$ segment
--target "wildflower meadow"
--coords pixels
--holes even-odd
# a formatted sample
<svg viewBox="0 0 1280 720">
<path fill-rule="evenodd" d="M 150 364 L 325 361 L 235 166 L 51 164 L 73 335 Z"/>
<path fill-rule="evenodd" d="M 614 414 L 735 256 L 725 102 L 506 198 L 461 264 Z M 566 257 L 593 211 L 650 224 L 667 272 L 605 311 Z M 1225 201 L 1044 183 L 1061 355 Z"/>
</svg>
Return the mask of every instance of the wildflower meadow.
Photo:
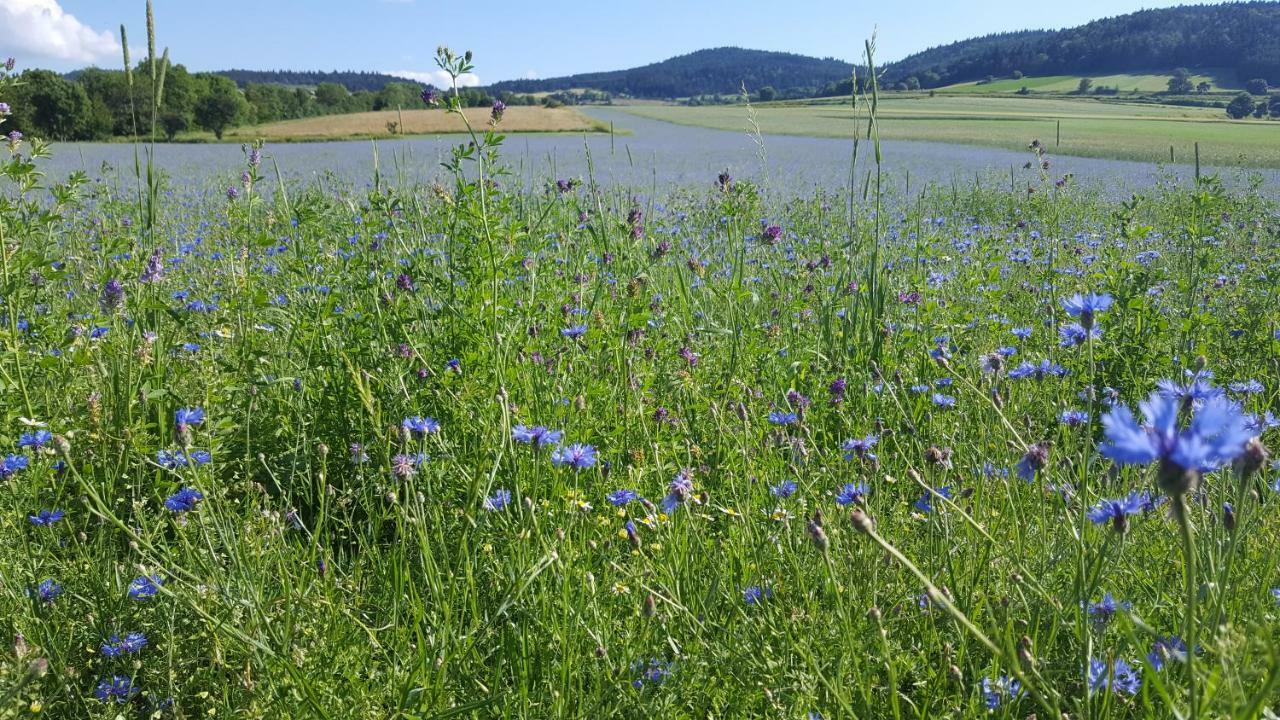
<svg viewBox="0 0 1280 720">
<path fill-rule="evenodd" d="M 41 164 L 58 147 L 13 133 L 5 140 L 0 232 L 0 717 L 633 718 L 1270 718 L 1280 699 L 1280 476 L 1268 453 L 1280 426 L 1280 208 L 1269 188 L 1201 176 L 1120 198 L 1054 174 L 1040 146 L 1015 182 L 886 190 L 876 173 L 841 186 L 789 194 L 728 171 L 670 191 L 601 184 L 592 174 L 518 184 L 498 159 L 504 106 L 460 140 L 436 184 L 396 184 L 373 163 L 368 183 L 285 182 L 268 145 L 246 144 L 240 174 L 187 178 L 154 172 L 143 141 L 132 169 L 48 177 Z M 878 155 L 873 84 L 853 101 L 865 114 L 855 153 Z M 438 65 L 454 79 L 472 71 L 473 57 L 440 48 Z M 162 92 L 165 65 L 150 49 L 151 71 L 129 79 Z M 452 112 L 456 89 L 422 98 Z"/>
</svg>

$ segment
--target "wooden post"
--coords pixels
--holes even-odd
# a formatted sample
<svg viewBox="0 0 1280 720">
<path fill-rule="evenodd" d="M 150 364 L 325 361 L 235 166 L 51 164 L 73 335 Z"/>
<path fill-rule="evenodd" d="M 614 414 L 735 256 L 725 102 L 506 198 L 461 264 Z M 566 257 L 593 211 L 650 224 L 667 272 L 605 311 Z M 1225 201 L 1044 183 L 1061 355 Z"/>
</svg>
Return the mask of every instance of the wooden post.
<svg viewBox="0 0 1280 720">
<path fill-rule="evenodd" d="M 1171 164 L 1175 162 L 1174 155 L 1174 146 L 1172 145 L 1170 146 L 1169 161 Z"/>
<path fill-rule="evenodd" d="M 1060 143 L 1061 135 L 1061 120 L 1059 119 L 1056 124 L 1056 130 L 1055 149 L 1059 147 Z"/>
<path fill-rule="evenodd" d="M 398 134 L 405 135 L 405 127 L 403 122 L 402 109 L 399 103 L 397 107 L 398 123 Z"/>
<path fill-rule="evenodd" d="M 1200 151 L 1198 142 L 1194 143 L 1195 153 L 1195 177 L 1198 182 L 1200 180 L 1201 174 Z"/>
</svg>

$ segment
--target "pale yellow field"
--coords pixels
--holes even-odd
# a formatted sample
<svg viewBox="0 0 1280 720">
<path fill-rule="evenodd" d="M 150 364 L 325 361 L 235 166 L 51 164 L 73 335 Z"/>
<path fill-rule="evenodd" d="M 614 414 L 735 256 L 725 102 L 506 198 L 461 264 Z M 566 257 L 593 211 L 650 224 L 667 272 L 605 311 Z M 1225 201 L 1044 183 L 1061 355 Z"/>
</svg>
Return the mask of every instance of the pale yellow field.
<svg viewBox="0 0 1280 720">
<path fill-rule="evenodd" d="M 414 109 L 399 113 L 395 110 L 325 116 L 236 128 L 225 133 L 228 139 L 301 140 L 337 139 L 359 137 L 391 137 L 388 123 L 404 122 L 398 133 L 409 135 L 466 132 L 461 117 L 438 109 Z M 607 128 L 571 108 L 564 107 L 551 109 L 532 106 L 516 106 L 507 108 L 499 128 L 503 132 L 565 132 L 598 131 Z M 466 116 L 476 130 L 481 131 L 487 127 L 490 115 L 490 108 L 467 108 Z"/>
</svg>

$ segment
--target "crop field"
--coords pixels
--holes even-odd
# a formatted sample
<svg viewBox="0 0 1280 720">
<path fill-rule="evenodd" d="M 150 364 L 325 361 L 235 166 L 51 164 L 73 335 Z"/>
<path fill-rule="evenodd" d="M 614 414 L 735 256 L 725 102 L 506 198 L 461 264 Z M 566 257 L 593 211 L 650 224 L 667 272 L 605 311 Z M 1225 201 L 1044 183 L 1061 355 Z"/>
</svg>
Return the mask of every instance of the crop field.
<svg viewBox="0 0 1280 720">
<path fill-rule="evenodd" d="M 466 132 L 466 127 L 458 115 L 430 109 L 409 109 L 401 111 L 390 110 L 317 117 L 237 128 L 227 133 L 227 139 L 246 141 L 261 139 L 276 141 L 330 140 L 360 138 L 384 138 L 399 135 L 415 135 Z M 507 109 L 503 121 L 504 132 L 589 132 L 602 130 L 601 125 L 571 108 L 546 108 L 538 106 L 518 106 Z M 483 126 L 489 115 L 489 108 L 468 108 L 465 113 L 474 126 Z M 388 126 L 394 122 L 395 130 Z"/>
<path fill-rule="evenodd" d="M 1016 93 L 1024 87 L 1033 92 L 1058 93 L 1075 93 L 1083 76 L 1057 75 L 1019 78 L 1003 78 L 990 82 L 967 82 L 939 88 L 939 92 L 954 93 Z M 1088 75 L 1094 87 L 1116 88 L 1122 93 L 1135 92 L 1160 93 L 1167 89 L 1171 73 L 1129 74 Z M 1193 86 L 1207 81 L 1215 91 L 1237 89 L 1241 85 L 1230 71 L 1206 70 L 1189 76 Z"/>
<path fill-rule="evenodd" d="M 1203 164 L 1280 168 L 1280 145 L 1276 123 L 1263 120 L 1230 121 L 1220 109 L 1108 102 L 1089 99 L 921 96 L 881 97 L 878 109 L 879 134 L 882 139 L 915 140 L 982 145 L 1012 149 L 1025 148 L 1032 139 L 1039 139 L 1057 154 L 1137 160 L 1152 162 L 1168 161 L 1172 145 L 1176 163 L 1192 162 L 1195 143 L 1199 142 Z M 865 114 L 850 107 L 847 103 L 829 102 L 809 104 L 764 104 L 753 109 L 759 128 L 765 133 L 835 137 L 852 137 L 866 132 Z M 743 106 L 644 106 L 624 108 L 633 114 L 671 122 L 740 131 L 749 129 L 749 113 Z M 1060 122 L 1062 139 L 1056 144 Z"/>
<path fill-rule="evenodd" d="M 1280 206 L 1266 187 L 1228 187 L 1211 173 L 1117 201 L 1053 173 L 1039 147 L 1013 188 L 938 186 L 910 193 L 772 193 L 727 172 L 660 193 L 598 182 L 592 171 L 522 187 L 499 159 L 510 111 L 495 106 L 446 157 L 444 182 L 390 183 L 371 160 L 366 182 L 287 180 L 270 143 L 249 142 L 236 172 L 164 174 L 141 144 L 135 172 L 46 174 L 55 145 L 10 134 L 0 169 L 0 718 L 1181 718 L 1271 718 L 1280 706 L 1280 471 L 1269 456 L 1280 425 Z M 759 111 L 768 124 L 836 109 L 816 108 Z M 470 64 L 442 47 L 439 66 L 456 79 Z"/>
</svg>

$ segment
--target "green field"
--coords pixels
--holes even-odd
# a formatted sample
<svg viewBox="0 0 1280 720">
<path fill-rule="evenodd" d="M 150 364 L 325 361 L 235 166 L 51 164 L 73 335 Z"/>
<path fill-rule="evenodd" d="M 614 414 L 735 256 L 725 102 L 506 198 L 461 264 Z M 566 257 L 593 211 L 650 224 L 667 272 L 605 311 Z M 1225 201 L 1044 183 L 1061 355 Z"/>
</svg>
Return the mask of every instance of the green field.
<svg viewBox="0 0 1280 720">
<path fill-rule="evenodd" d="M 1172 146 L 1176 162 L 1192 162 L 1195 142 L 1200 144 L 1203 164 L 1280 168 L 1280 124 L 1264 120 L 1231 121 L 1219 109 L 1095 100 L 1091 98 L 979 97 L 910 95 L 882 97 L 877 111 L 882 139 L 932 141 L 1021 149 L 1036 138 L 1047 144 L 1051 153 L 1167 163 Z M 763 133 L 847 138 L 866 130 L 865 113 L 855 113 L 848 105 L 828 102 L 807 104 L 770 104 L 755 106 L 756 118 Z M 749 127 L 747 110 L 740 106 L 647 106 L 623 108 L 639 116 L 683 124 L 744 131 Z M 1060 122 L 1062 139 L 1056 140 Z"/>
<path fill-rule="evenodd" d="M 1144 74 L 1117 74 L 1097 76 L 1065 75 L 998 79 L 990 83 L 968 82 L 939 88 L 938 92 L 957 93 L 1017 93 L 1023 86 L 1034 92 L 1069 93 L 1076 91 L 1082 77 L 1089 77 L 1093 82 L 1093 87 L 1114 87 L 1123 92 L 1164 92 L 1171 74 L 1167 73 L 1148 73 Z M 1209 82 L 1215 90 L 1231 90 L 1240 88 L 1239 82 L 1232 71 L 1207 70 L 1191 77 L 1192 83 Z"/>
</svg>

